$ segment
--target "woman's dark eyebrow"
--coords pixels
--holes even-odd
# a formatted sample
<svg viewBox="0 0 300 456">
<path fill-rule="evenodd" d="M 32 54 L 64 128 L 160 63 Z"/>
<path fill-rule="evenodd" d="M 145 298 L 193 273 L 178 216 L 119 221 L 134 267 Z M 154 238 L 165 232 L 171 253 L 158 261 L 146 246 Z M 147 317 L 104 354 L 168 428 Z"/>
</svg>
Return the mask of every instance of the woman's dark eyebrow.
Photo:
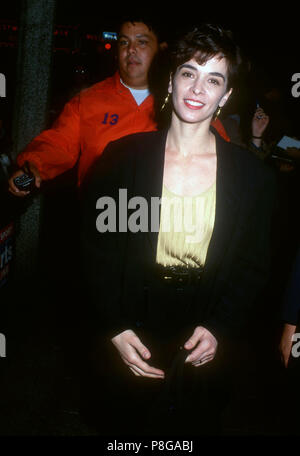
<svg viewBox="0 0 300 456">
<path fill-rule="evenodd" d="M 224 75 L 218 72 L 210 72 L 209 74 L 213 76 L 220 77 L 224 80 L 225 83 L 225 79 Z"/>
<path fill-rule="evenodd" d="M 225 82 L 226 82 L 225 77 L 222 73 L 216 72 L 210 72 L 209 75 L 219 77 L 223 79 L 224 81 Z M 190 64 L 182 64 L 179 68 L 179 69 L 186 68 L 191 69 L 197 71 L 197 68 Z"/>
<path fill-rule="evenodd" d="M 192 65 L 188 64 L 183 64 L 179 66 L 179 69 L 186 68 L 191 69 L 196 71 L 198 69 Z"/>
</svg>

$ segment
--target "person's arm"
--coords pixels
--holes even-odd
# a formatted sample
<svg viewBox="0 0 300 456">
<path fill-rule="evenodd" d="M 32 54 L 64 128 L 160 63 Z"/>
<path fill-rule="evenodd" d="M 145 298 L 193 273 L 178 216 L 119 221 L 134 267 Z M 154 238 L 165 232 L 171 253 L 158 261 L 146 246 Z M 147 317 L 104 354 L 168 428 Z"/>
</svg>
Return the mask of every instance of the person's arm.
<svg viewBox="0 0 300 456">
<path fill-rule="evenodd" d="M 281 357 L 281 359 L 285 367 L 287 368 L 290 357 L 292 346 L 293 341 L 292 339 L 294 334 L 296 330 L 296 325 L 285 323 L 283 327 L 282 335 L 281 338 L 279 346 L 279 350 Z"/>
<path fill-rule="evenodd" d="M 264 179 L 260 176 L 260 185 L 256 190 L 256 197 L 252 202 L 240 231 L 236 233 L 236 241 L 232 240 L 232 246 L 234 253 L 231 258 L 231 264 L 227 263 L 225 258 L 226 269 L 223 276 L 218 279 L 219 295 L 203 326 L 213 334 L 220 344 L 221 340 L 231 340 L 241 335 L 246 326 L 253 305 L 266 284 L 269 277 L 271 249 L 271 230 L 276 198 L 276 180 L 274 175 L 269 169 Z"/>
<path fill-rule="evenodd" d="M 113 201 L 118 201 L 119 188 L 130 188 L 130 183 L 127 179 L 123 179 L 124 160 L 122 150 L 118 150 L 118 141 L 117 146 L 113 143 L 107 146 L 103 154 L 90 171 L 81 189 L 82 224 L 81 233 L 82 256 L 87 300 L 90 306 L 93 331 L 101 333 L 105 341 L 111 341 L 117 350 L 122 360 L 135 375 L 153 378 L 164 378 L 164 372 L 152 366 L 147 362 L 151 359 L 150 350 L 145 346 L 137 333 L 133 329 L 135 325 L 133 320 L 128 316 L 127 307 L 128 303 L 123 302 L 123 284 L 126 259 L 127 233 L 118 233 L 118 216 L 114 211 L 119 205 L 114 205 Z M 95 221 L 101 212 L 96 208 L 97 202 L 101 197 L 108 197 L 112 203 L 110 207 L 112 218 L 116 217 L 116 231 L 99 232 Z M 134 165 L 130 163 L 126 168 L 131 169 Z"/>
<path fill-rule="evenodd" d="M 252 119 L 251 128 L 252 137 L 251 138 L 251 142 L 258 148 L 262 147 L 262 142 L 263 134 L 269 123 L 269 116 L 265 114 L 262 108 L 258 107 L 256 110 Z"/>
<path fill-rule="evenodd" d="M 216 354 L 218 346 L 222 346 L 224 341 L 230 341 L 238 335 L 245 326 L 251 307 L 267 280 L 270 253 L 271 223 L 276 193 L 275 176 L 271 172 L 266 174 L 266 180 L 261 182 L 261 191 L 257 192 L 257 202 L 252 204 L 252 208 L 243 227 L 244 236 L 240 236 L 234 263 L 228 278 L 224 280 L 223 289 L 218 300 L 209 315 L 203 323 L 195 328 L 194 332 L 184 345 L 185 350 L 193 350 L 185 360 L 197 367 L 213 360 Z"/>
<path fill-rule="evenodd" d="M 79 106 L 80 94 L 68 102 L 60 115 L 54 123 L 51 129 L 45 130 L 33 140 L 17 158 L 18 168 L 9 179 L 9 191 L 16 196 L 26 196 L 29 192 L 20 192 L 14 184 L 14 179 L 23 173 L 23 166 L 27 163 L 30 171 L 34 174 L 36 187 L 40 187 L 41 181 L 51 179 L 75 166 L 79 156 L 80 148 L 80 121 Z"/>
<path fill-rule="evenodd" d="M 282 334 L 279 346 L 279 350 L 283 364 L 287 368 L 291 352 L 293 342 L 292 338 L 295 332 L 299 320 L 300 302 L 300 248 L 299 246 L 294 263 L 292 267 L 284 298 L 282 316 L 285 322 L 283 326 Z"/>
</svg>

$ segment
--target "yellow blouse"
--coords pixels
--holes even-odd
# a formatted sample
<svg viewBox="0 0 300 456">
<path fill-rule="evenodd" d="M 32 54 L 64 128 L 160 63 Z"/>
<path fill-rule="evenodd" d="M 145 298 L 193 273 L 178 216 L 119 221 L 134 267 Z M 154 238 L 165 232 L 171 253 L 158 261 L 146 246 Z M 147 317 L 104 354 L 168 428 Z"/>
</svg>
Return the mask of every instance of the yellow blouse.
<svg viewBox="0 0 300 456">
<path fill-rule="evenodd" d="M 215 217 L 216 191 L 216 181 L 212 186 L 202 193 L 193 197 L 181 196 L 171 192 L 164 185 L 162 196 L 160 225 L 157 250 L 156 262 L 164 266 L 177 266 L 198 267 L 204 265 L 214 225 Z"/>
</svg>

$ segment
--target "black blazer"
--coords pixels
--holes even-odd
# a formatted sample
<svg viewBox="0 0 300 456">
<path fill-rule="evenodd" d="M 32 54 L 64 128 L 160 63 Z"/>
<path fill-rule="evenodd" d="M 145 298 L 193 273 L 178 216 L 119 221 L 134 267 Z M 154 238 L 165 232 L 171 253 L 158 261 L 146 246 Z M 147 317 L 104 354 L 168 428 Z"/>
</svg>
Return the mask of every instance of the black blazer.
<svg viewBox="0 0 300 456">
<path fill-rule="evenodd" d="M 83 260 L 86 282 L 86 290 L 97 312 L 94 322 L 109 331 L 111 337 L 126 329 L 137 329 L 144 317 L 142 304 L 147 277 L 155 263 L 158 232 L 121 233 L 99 233 L 96 228 L 96 219 L 100 212 L 96 207 L 96 201 L 103 196 L 111 196 L 118 202 L 119 187 L 127 189 L 128 199 L 134 196 L 144 196 L 151 208 L 151 197 L 161 197 L 165 147 L 167 131 L 158 131 L 131 135 L 109 144 L 100 158 L 91 170 L 82 188 L 82 236 Z M 198 302 L 194 325 L 206 326 L 216 337 L 233 334 L 240 329 L 247 319 L 248 311 L 265 284 L 268 274 L 270 254 L 270 229 L 275 197 L 275 178 L 273 171 L 248 151 L 225 141 L 213 130 L 216 137 L 217 169 L 215 224 L 198 293 Z"/>
</svg>

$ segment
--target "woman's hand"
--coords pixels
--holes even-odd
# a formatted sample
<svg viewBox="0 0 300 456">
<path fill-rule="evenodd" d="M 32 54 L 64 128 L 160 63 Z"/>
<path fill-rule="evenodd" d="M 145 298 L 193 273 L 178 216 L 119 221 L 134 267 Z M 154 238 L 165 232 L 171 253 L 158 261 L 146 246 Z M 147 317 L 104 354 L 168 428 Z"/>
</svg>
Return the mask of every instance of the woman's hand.
<svg viewBox="0 0 300 456">
<path fill-rule="evenodd" d="M 118 350 L 121 357 L 125 364 L 129 366 L 130 370 L 137 376 L 141 376 L 146 377 L 164 379 L 164 372 L 151 366 L 142 359 L 148 360 L 151 356 L 150 351 L 143 345 L 141 341 L 137 336 L 132 330 L 126 330 L 111 339 L 112 342 Z"/>
<path fill-rule="evenodd" d="M 284 324 L 284 325 L 280 343 L 279 345 L 279 349 L 282 361 L 285 367 L 287 367 L 290 356 L 292 345 L 293 340 L 292 342 L 293 333 L 294 335 L 296 329 L 296 325 L 287 324 Z"/>
<path fill-rule="evenodd" d="M 214 336 L 205 328 L 201 326 L 197 326 L 193 334 L 184 345 L 184 348 L 188 350 L 193 350 L 188 356 L 185 361 L 186 363 L 190 363 L 194 366 L 197 367 L 206 363 L 212 360 L 215 356 L 217 349 L 218 342 Z"/>
</svg>

